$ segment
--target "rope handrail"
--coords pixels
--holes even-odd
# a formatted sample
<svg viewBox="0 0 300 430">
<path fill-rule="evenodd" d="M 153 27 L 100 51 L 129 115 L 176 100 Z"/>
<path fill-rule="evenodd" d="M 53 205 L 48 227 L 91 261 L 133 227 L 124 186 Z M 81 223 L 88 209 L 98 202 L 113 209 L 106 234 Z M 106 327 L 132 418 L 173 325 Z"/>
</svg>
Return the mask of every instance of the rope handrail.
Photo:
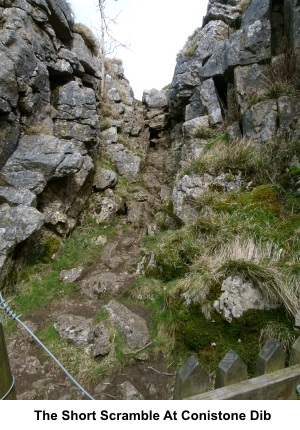
<svg viewBox="0 0 300 430">
<path fill-rule="evenodd" d="M 87 398 L 91 400 L 95 400 L 75 379 L 68 371 L 60 362 L 43 343 L 27 326 L 27 325 L 20 320 L 21 315 L 17 315 L 10 307 L 3 297 L 0 291 L 0 306 L 7 315 L 13 320 L 19 323 L 29 334 L 44 350 L 60 368 L 65 374 L 73 383 L 75 385 L 84 393 Z M 13 386 L 13 384 L 9 391 L 2 400 L 8 395 L 11 390 Z M 13 382 L 14 385 L 14 379 Z"/>
</svg>

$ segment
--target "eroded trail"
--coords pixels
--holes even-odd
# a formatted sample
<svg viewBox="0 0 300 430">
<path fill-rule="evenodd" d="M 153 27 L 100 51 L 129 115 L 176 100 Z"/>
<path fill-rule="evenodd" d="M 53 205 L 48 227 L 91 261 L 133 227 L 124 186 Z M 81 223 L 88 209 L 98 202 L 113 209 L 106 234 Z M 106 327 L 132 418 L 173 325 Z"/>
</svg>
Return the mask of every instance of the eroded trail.
<svg viewBox="0 0 300 430">
<path fill-rule="evenodd" d="M 111 226 L 102 229 L 102 234 L 93 238 L 99 245 L 99 252 L 88 266 L 68 268 L 61 275 L 63 288 L 67 288 L 71 280 L 73 286 L 72 293 L 66 295 L 62 290 L 61 297 L 26 315 L 26 324 L 46 342 L 49 348 L 53 350 L 66 368 L 77 373 L 80 382 L 91 394 L 95 399 L 167 399 L 171 397 L 174 380 L 174 369 L 169 364 L 162 351 L 155 347 L 156 340 L 153 336 L 153 322 L 150 308 L 136 299 L 137 291 L 136 281 L 140 275 L 139 268 L 145 236 L 154 234 L 156 226 L 156 214 L 162 201 L 171 193 L 163 172 L 163 167 L 167 154 L 167 148 L 151 148 L 148 157 L 148 163 L 141 176 L 147 180 L 148 188 L 140 184 L 136 184 L 130 199 L 126 203 L 127 207 L 123 214 L 116 214 Z M 28 335 L 18 328 L 9 334 L 7 341 L 12 371 L 15 376 L 18 399 L 80 399 L 85 397 Z M 117 187 L 110 195 L 117 193 Z M 92 206 L 88 206 L 88 214 Z"/>
</svg>

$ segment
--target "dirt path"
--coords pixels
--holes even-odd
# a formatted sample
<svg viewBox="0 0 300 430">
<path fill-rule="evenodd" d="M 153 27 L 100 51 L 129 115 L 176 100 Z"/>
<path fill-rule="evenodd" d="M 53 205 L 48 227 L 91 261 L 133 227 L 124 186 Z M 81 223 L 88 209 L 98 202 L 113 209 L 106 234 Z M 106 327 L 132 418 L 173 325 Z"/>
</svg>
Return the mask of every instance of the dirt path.
<svg viewBox="0 0 300 430">
<path fill-rule="evenodd" d="M 90 318 L 113 297 L 120 301 L 137 277 L 136 273 L 137 265 L 140 260 L 142 236 L 147 232 L 145 228 L 128 227 L 124 214 L 118 227 L 116 236 L 105 238 L 106 243 L 99 257 L 77 282 L 78 288 L 70 298 L 54 302 L 42 309 L 27 315 L 26 322 L 31 329 L 36 332 L 44 328 L 47 324 L 55 322 L 59 315 L 66 314 Z M 28 335 L 18 328 L 8 339 L 8 350 L 12 371 L 16 379 L 16 387 L 18 399 L 84 399 L 85 397 Z M 174 369 L 168 368 L 163 354 L 153 355 L 145 348 L 144 353 L 124 361 L 118 369 L 90 386 L 88 390 L 95 399 L 171 399 L 174 382 Z M 163 177 L 159 163 L 165 156 L 164 151 L 151 152 L 149 159 L 155 161 L 149 163 L 144 175 L 150 185 L 148 191 L 152 196 L 152 200 L 159 204 L 160 198 L 156 194 L 162 185 Z M 151 329 L 151 316 L 149 310 L 137 304 L 126 304 L 130 310 L 144 319 L 150 332 Z M 93 280 L 105 275 L 106 282 L 105 291 L 97 291 L 93 286 Z M 150 219 L 147 212 L 148 219 L 150 223 L 155 221 Z M 155 169 L 154 165 L 158 165 L 159 171 Z M 85 386 L 84 379 L 81 384 Z"/>
</svg>

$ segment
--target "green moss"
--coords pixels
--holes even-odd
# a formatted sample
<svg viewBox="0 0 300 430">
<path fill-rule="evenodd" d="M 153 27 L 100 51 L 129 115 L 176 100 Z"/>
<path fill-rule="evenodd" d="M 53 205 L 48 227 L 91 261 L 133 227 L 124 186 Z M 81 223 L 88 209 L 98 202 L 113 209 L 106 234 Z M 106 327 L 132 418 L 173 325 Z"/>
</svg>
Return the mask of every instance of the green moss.
<svg viewBox="0 0 300 430">
<path fill-rule="evenodd" d="M 289 168 L 289 172 L 291 176 L 296 176 L 300 175 L 300 168 L 299 166 L 291 165 Z"/>
<path fill-rule="evenodd" d="M 54 255 L 60 250 L 61 246 L 61 239 L 60 239 L 56 236 L 54 235 L 44 242 L 44 255 L 47 259 L 52 257 Z"/>
<path fill-rule="evenodd" d="M 213 320 L 209 321 L 202 315 L 200 307 L 194 305 L 187 308 L 177 308 L 176 313 L 178 320 L 176 333 L 177 341 L 188 349 L 198 354 L 199 359 L 201 363 L 212 371 L 216 369 L 219 362 L 229 349 L 233 349 L 247 365 L 250 376 L 254 375 L 256 359 L 260 349 L 260 337 L 262 329 L 271 321 L 277 322 L 281 322 L 289 333 L 293 333 L 293 326 L 292 321 L 287 320 L 286 314 L 284 310 L 269 311 L 249 310 L 244 313 L 240 318 L 235 319 L 230 323 L 226 321 L 217 313 L 213 314 Z M 217 346 L 212 346 L 213 342 Z"/>
<path fill-rule="evenodd" d="M 193 44 L 186 48 L 183 54 L 183 55 L 188 57 L 192 57 L 196 51 L 198 46 L 196 45 L 198 44 Z"/>
<path fill-rule="evenodd" d="M 258 205 L 265 210 L 269 211 L 275 215 L 279 215 L 282 210 L 282 205 L 279 200 L 280 194 L 280 188 L 277 186 L 272 184 L 263 185 L 259 186 L 252 190 L 250 194 L 250 198 L 254 204 Z"/>
</svg>

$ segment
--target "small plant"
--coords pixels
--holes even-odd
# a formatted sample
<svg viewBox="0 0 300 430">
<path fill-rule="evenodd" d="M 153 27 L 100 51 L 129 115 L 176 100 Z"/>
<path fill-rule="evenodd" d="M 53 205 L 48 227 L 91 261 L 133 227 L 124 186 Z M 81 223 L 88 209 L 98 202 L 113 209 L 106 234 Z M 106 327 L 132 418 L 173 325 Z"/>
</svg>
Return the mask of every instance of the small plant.
<svg viewBox="0 0 300 430">
<path fill-rule="evenodd" d="M 108 118 L 104 118 L 99 121 L 100 131 L 103 131 L 109 129 L 111 127 L 111 123 Z"/>
<path fill-rule="evenodd" d="M 286 354 L 288 354 L 295 340 L 295 335 L 291 331 L 285 324 L 274 321 L 270 321 L 261 331 L 259 340 L 260 348 L 262 348 L 264 344 L 267 340 L 272 339 L 280 343 L 282 347 Z"/>
<path fill-rule="evenodd" d="M 265 78 L 264 87 L 257 92 L 253 92 L 248 95 L 248 106 L 250 107 L 262 101 L 269 99 L 276 99 L 282 96 L 298 97 L 300 93 L 300 79 L 299 72 L 296 66 L 296 60 L 290 51 L 285 52 L 280 60 L 267 66 Z"/>
<path fill-rule="evenodd" d="M 195 138 L 204 139 L 208 139 L 213 137 L 215 133 L 214 130 L 208 127 L 203 126 L 201 127 L 200 127 L 195 131 L 194 136 Z"/>
<path fill-rule="evenodd" d="M 199 26 L 198 28 L 196 28 L 192 34 L 188 37 L 188 41 L 191 41 L 195 39 L 198 35 L 201 29 Z"/>
<path fill-rule="evenodd" d="M 121 59 L 115 58 L 110 58 L 106 57 L 105 60 L 105 67 L 106 73 L 113 77 L 116 80 L 120 78 L 120 77 L 117 72 L 118 68 L 118 67 L 115 66 L 121 66 L 123 63 Z"/>
<path fill-rule="evenodd" d="M 184 50 L 183 55 L 187 57 L 192 57 L 196 51 L 198 46 L 196 45 L 198 44 L 195 44 L 191 45 Z"/>
<path fill-rule="evenodd" d="M 53 129 L 47 124 L 42 123 L 38 123 L 38 124 L 31 125 L 27 127 L 25 131 L 27 135 L 35 135 L 40 134 L 49 135 L 53 135 Z"/>
</svg>

